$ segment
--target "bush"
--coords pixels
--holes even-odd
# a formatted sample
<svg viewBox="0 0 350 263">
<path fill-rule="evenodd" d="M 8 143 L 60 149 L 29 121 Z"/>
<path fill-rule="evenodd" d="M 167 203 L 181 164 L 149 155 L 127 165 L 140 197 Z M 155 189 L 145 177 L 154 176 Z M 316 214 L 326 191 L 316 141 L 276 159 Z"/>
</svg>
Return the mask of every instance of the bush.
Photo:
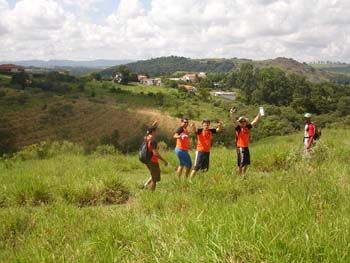
<svg viewBox="0 0 350 263">
<path fill-rule="evenodd" d="M 11 153 L 15 151 L 16 150 L 15 143 L 15 136 L 10 125 L 8 121 L 4 119 L 0 119 L 0 156 L 2 156 L 4 154 Z"/>
<path fill-rule="evenodd" d="M 40 142 L 40 143 L 25 147 L 20 151 L 16 153 L 13 157 L 14 160 L 19 160 L 42 159 L 46 159 L 55 156 L 63 154 L 74 154 L 78 155 L 83 153 L 82 147 L 76 144 L 66 141 L 61 142 Z"/>
</svg>

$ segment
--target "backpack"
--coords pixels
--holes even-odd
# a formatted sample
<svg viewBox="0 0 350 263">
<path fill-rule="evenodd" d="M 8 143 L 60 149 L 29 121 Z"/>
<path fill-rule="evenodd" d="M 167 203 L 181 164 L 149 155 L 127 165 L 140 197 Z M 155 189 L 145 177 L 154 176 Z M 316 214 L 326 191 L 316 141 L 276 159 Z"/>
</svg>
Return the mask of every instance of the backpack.
<svg viewBox="0 0 350 263">
<path fill-rule="evenodd" d="M 150 163 L 151 159 L 153 155 L 153 152 L 148 150 L 148 142 L 146 141 L 144 141 L 141 146 L 139 152 L 139 159 L 142 163 L 146 164 Z"/>
<path fill-rule="evenodd" d="M 321 136 L 322 133 L 320 128 L 315 125 L 315 130 L 313 138 L 314 140 L 318 140 Z"/>
</svg>

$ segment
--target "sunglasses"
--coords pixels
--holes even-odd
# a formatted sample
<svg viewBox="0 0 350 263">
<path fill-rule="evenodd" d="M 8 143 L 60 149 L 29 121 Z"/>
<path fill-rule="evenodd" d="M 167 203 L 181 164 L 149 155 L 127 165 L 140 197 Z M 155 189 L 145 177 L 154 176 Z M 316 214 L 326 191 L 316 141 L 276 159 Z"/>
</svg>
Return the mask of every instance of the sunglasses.
<svg viewBox="0 0 350 263">
<path fill-rule="evenodd" d="M 184 121 L 183 123 L 188 124 L 189 122 L 188 121 Z"/>
</svg>

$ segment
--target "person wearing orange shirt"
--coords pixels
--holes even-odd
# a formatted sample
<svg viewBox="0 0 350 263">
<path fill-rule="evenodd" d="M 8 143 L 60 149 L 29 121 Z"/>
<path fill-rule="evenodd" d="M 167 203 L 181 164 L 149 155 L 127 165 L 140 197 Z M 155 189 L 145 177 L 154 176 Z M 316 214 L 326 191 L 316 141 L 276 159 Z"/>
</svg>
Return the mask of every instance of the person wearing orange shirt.
<svg viewBox="0 0 350 263">
<path fill-rule="evenodd" d="M 209 167 L 210 151 L 212 144 L 213 133 L 214 134 L 215 134 L 222 131 L 222 122 L 219 122 L 217 128 L 210 128 L 210 120 L 206 119 L 205 118 L 202 122 L 202 128 L 198 128 L 197 130 L 195 126 L 192 127 L 194 131 L 197 135 L 197 145 L 196 152 L 195 165 L 191 173 L 190 178 L 192 178 L 195 176 L 196 172 L 200 170 L 204 171 L 208 171 Z"/>
<path fill-rule="evenodd" d="M 236 142 L 237 159 L 238 171 L 241 176 L 245 176 L 247 169 L 250 164 L 250 153 L 249 149 L 250 137 L 250 131 L 256 124 L 261 118 L 260 112 L 254 120 L 250 123 L 248 118 L 242 116 L 237 119 L 235 115 L 236 111 L 236 108 L 232 108 L 230 112 L 232 116 L 233 120 L 233 124 L 235 128 Z"/>
<path fill-rule="evenodd" d="M 176 132 L 173 137 L 174 138 L 176 139 L 176 145 L 175 152 L 179 160 L 179 165 L 176 172 L 177 172 L 178 176 L 181 177 L 183 169 L 185 168 L 185 173 L 186 177 L 188 177 L 192 167 L 192 161 L 190 156 L 188 152 L 190 148 L 190 141 L 188 128 L 189 124 L 189 120 L 187 118 L 183 118 L 181 121 L 181 125 L 176 131 Z"/>
<path fill-rule="evenodd" d="M 147 142 L 147 148 L 149 152 L 152 152 L 152 156 L 150 162 L 146 164 L 151 176 L 150 177 L 144 184 L 142 188 L 146 188 L 148 187 L 151 191 L 155 191 L 157 182 L 161 181 L 161 173 L 159 165 L 159 159 L 163 162 L 165 166 L 168 166 L 168 162 L 161 156 L 158 150 L 158 143 L 156 140 L 157 130 L 158 126 L 158 122 L 156 120 L 148 130 L 147 128 L 147 132 L 145 138 L 144 136 L 144 141 Z"/>
</svg>

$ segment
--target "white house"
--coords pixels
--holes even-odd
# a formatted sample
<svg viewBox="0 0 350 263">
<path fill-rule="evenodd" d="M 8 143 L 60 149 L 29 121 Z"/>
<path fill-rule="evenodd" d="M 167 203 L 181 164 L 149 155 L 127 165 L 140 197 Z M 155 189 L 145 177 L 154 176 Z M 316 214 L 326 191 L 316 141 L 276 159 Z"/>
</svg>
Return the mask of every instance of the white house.
<svg viewBox="0 0 350 263">
<path fill-rule="evenodd" d="M 161 86 L 162 83 L 160 78 L 148 78 L 140 80 L 140 83 L 144 85 L 153 86 L 151 85 L 157 86 Z"/>
<path fill-rule="evenodd" d="M 215 92 L 211 92 L 211 96 L 212 94 L 213 96 L 227 99 L 231 100 L 235 100 L 236 98 L 236 94 L 233 92 L 232 92 L 216 91 Z"/>
</svg>

